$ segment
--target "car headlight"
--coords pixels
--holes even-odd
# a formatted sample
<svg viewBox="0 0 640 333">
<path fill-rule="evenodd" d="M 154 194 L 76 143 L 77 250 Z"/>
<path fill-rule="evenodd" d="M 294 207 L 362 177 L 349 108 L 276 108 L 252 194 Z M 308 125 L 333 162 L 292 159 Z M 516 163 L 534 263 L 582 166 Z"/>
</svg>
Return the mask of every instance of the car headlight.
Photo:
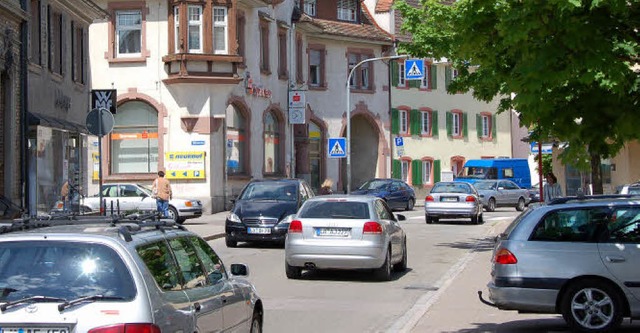
<svg viewBox="0 0 640 333">
<path fill-rule="evenodd" d="M 234 213 L 230 213 L 227 217 L 227 220 L 231 222 L 237 223 L 241 223 L 242 222 L 240 218 Z"/>
</svg>

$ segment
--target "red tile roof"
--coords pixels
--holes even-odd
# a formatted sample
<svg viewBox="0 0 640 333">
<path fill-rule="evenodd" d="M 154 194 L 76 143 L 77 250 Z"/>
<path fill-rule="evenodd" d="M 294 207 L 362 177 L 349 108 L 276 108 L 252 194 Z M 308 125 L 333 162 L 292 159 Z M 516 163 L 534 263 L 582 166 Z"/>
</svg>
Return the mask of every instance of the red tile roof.
<svg viewBox="0 0 640 333">
<path fill-rule="evenodd" d="M 390 11 L 393 4 L 394 0 L 379 0 L 376 5 L 375 10 L 376 13 L 388 12 Z"/>
<path fill-rule="evenodd" d="M 377 25 L 367 10 L 363 8 L 360 23 L 333 20 L 321 19 L 309 16 L 307 14 L 303 14 L 299 21 L 300 25 L 306 23 L 321 29 L 322 33 L 337 36 L 350 37 L 354 38 L 374 41 L 391 43 L 393 41 L 393 37 L 388 33 Z"/>
</svg>

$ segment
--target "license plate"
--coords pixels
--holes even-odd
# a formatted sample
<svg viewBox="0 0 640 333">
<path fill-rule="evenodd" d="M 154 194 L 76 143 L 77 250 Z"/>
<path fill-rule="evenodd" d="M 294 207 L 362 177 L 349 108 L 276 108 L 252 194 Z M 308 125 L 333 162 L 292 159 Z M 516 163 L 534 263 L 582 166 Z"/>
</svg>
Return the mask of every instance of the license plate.
<svg viewBox="0 0 640 333">
<path fill-rule="evenodd" d="M 349 229 L 345 228 L 317 228 L 316 231 L 316 235 L 319 236 L 326 236 L 341 237 L 345 237 L 349 236 Z"/>
<path fill-rule="evenodd" d="M 269 228 L 253 227 L 249 227 L 248 229 L 248 233 L 251 234 L 269 234 L 271 233 L 271 229 Z"/>
<path fill-rule="evenodd" d="M 443 197 L 441 200 L 441 201 L 446 202 L 457 202 L 458 200 L 458 198 L 456 197 Z"/>
<path fill-rule="evenodd" d="M 25 332 L 32 333 L 69 333 L 69 330 L 66 328 L 37 327 L 0 327 L 0 333 L 27 333 Z"/>
</svg>

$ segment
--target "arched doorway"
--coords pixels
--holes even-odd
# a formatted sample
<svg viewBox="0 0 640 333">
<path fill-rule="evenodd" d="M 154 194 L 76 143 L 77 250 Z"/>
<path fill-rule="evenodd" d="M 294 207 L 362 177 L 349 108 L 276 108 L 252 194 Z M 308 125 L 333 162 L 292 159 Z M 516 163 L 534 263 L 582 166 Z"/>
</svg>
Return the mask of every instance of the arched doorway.
<svg viewBox="0 0 640 333">
<path fill-rule="evenodd" d="M 383 158 L 380 153 L 379 144 L 379 130 L 365 114 L 359 114 L 353 116 L 351 120 L 351 190 L 358 188 L 361 184 L 370 179 L 377 177 L 378 172 L 379 158 Z M 342 160 L 342 183 L 345 191 L 347 186 L 346 163 L 346 159 Z M 346 128 L 344 136 L 346 137 Z"/>
</svg>

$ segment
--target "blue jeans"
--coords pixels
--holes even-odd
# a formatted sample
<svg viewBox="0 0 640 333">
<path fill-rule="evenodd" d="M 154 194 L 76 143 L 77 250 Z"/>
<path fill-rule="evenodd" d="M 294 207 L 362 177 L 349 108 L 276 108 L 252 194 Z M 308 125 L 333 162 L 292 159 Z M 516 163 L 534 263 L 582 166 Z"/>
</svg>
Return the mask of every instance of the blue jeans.
<svg viewBox="0 0 640 333">
<path fill-rule="evenodd" d="M 169 200 L 158 199 L 160 198 L 156 199 L 157 207 L 157 211 L 162 213 L 164 217 L 169 217 L 168 206 L 169 208 L 168 201 Z"/>
</svg>

